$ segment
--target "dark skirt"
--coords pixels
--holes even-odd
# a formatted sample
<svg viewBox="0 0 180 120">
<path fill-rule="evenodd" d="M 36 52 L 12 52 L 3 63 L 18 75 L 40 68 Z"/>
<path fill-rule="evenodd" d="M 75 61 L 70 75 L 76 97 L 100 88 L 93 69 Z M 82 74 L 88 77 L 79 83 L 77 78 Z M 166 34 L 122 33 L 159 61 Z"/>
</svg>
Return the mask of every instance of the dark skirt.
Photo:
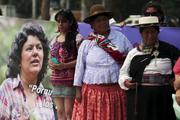
<svg viewBox="0 0 180 120">
<path fill-rule="evenodd" d="M 140 86 L 138 87 L 137 96 L 137 102 L 135 102 L 135 90 L 129 90 L 125 93 L 127 93 L 127 120 L 176 120 L 175 113 L 173 108 L 173 104 L 171 87 L 167 85 L 165 86 Z"/>
</svg>

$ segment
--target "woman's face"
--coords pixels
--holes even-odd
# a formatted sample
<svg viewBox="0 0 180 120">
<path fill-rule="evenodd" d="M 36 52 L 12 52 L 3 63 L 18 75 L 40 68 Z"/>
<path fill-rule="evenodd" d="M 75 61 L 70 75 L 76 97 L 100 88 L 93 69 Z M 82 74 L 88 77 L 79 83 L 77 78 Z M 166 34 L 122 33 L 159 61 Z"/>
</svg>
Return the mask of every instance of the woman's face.
<svg viewBox="0 0 180 120">
<path fill-rule="evenodd" d="M 150 14 L 148 16 L 152 15 L 155 16 L 157 15 L 157 9 L 154 7 L 148 7 L 146 10 L 146 14 Z"/>
<path fill-rule="evenodd" d="M 144 28 L 144 29 L 141 34 L 143 39 L 143 43 L 147 46 L 153 46 L 155 43 L 157 39 L 158 33 L 158 32 L 155 28 L 151 27 L 148 27 Z"/>
<path fill-rule="evenodd" d="M 160 22 L 161 22 L 161 17 L 160 13 L 158 13 L 157 9 L 154 7 L 148 7 L 145 12 L 145 16 L 157 16 Z"/>
<path fill-rule="evenodd" d="M 37 76 L 40 71 L 42 67 L 44 54 L 43 52 L 43 48 L 41 43 L 38 37 L 36 36 L 29 35 L 26 42 L 24 43 L 21 54 L 21 60 L 20 65 L 21 69 L 21 73 L 26 73 L 27 75 L 32 73 Z"/>
<path fill-rule="evenodd" d="M 69 21 L 65 18 L 61 16 L 60 16 L 56 19 L 58 19 L 57 23 L 58 27 L 58 31 L 62 33 L 67 33 L 70 29 L 70 25 Z"/>
<path fill-rule="evenodd" d="M 92 21 L 91 25 L 95 32 L 99 33 L 100 34 L 105 35 L 109 29 L 109 20 L 107 16 L 99 16 L 95 18 L 94 21 Z"/>
</svg>

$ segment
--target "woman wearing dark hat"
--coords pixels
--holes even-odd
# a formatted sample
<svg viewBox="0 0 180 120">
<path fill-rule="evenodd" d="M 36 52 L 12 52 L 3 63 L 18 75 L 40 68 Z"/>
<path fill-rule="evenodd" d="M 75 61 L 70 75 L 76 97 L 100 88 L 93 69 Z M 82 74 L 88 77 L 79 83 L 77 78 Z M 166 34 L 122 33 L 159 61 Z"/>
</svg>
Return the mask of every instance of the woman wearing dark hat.
<svg viewBox="0 0 180 120">
<path fill-rule="evenodd" d="M 172 76 L 173 61 L 177 60 L 180 54 L 180 52 L 178 49 L 171 45 L 158 39 L 159 28 L 159 24 L 158 17 L 152 16 L 144 17 L 139 19 L 139 30 L 142 37 L 142 43 L 137 47 L 131 50 L 128 54 L 120 71 L 120 75 L 119 82 L 120 86 L 127 91 L 127 120 L 176 120 L 175 115 L 173 107 L 172 94 L 172 87 L 170 84 L 170 80 Z"/>
<path fill-rule="evenodd" d="M 73 110 L 72 120 L 101 120 L 99 119 L 106 120 L 126 120 L 126 111 L 125 94 L 118 84 L 118 80 L 119 70 L 122 64 L 124 56 L 133 47 L 124 35 L 117 31 L 111 30 L 109 24 L 109 19 L 112 18 L 112 13 L 104 10 L 106 9 L 101 5 L 93 5 L 90 10 L 90 16 L 85 19 L 84 22 L 88 23 L 94 31 L 91 33 L 87 39 L 83 41 L 79 49 L 78 54 L 76 66 L 74 82 L 74 86 L 76 86 L 76 98 Z"/>
<path fill-rule="evenodd" d="M 54 99 L 57 109 L 58 119 L 61 120 L 70 120 L 71 118 L 74 100 L 75 94 L 75 89 L 73 86 L 74 73 L 77 54 L 77 48 L 82 39 L 82 37 L 78 32 L 78 25 L 75 18 L 70 10 L 61 9 L 55 16 L 55 19 L 57 23 L 58 31 L 57 29 L 58 34 L 51 42 L 50 52 L 51 58 L 49 62 L 50 67 L 52 71 L 51 77 L 51 81 L 53 86 L 53 91 L 52 95 Z"/>
<path fill-rule="evenodd" d="M 48 59 L 49 47 L 48 40 L 46 36 L 44 31 L 40 25 L 36 23 L 29 22 L 24 24 L 21 29 L 17 34 L 13 42 L 10 54 L 8 59 L 7 70 L 6 78 L 0 86 L 0 120 L 55 120 L 55 117 L 53 109 L 53 103 L 51 97 L 51 90 L 45 89 L 42 83 L 47 70 L 48 63 Z"/>
</svg>

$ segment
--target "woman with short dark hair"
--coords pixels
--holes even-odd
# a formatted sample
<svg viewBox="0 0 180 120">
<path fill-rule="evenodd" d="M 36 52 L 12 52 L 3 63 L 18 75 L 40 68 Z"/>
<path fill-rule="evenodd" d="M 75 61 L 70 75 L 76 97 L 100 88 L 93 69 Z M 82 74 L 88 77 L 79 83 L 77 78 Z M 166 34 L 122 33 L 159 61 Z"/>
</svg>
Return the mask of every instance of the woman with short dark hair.
<svg viewBox="0 0 180 120">
<path fill-rule="evenodd" d="M 52 92 L 47 89 L 45 93 L 45 89 L 41 83 L 47 70 L 48 60 L 48 51 L 49 53 L 48 41 L 42 28 L 39 24 L 32 23 L 25 24 L 17 35 L 12 45 L 11 52 L 9 56 L 8 67 L 6 78 L 7 78 L 2 84 L 0 88 L 0 103 L 1 107 L 0 112 L 0 119 L 6 120 L 15 119 L 21 120 L 31 119 L 54 120 L 55 118 L 53 110 L 53 104 L 52 100 L 50 96 Z"/>
</svg>

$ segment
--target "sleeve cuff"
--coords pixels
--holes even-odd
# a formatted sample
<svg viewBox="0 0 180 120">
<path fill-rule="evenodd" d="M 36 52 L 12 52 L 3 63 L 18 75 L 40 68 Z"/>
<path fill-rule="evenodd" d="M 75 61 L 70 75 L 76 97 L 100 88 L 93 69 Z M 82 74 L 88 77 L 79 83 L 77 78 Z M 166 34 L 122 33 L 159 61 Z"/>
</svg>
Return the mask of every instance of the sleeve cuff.
<svg viewBox="0 0 180 120">
<path fill-rule="evenodd" d="M 125 87 L 124 83 L 126 79 L 127 80 L 132 80 L 132 78 L 127 76 L 123 76 L 122 78 L 121 76 L 118 82 L 121 88 L 125 90 L 129 90 L 129 88 Z"/>
</svg>

